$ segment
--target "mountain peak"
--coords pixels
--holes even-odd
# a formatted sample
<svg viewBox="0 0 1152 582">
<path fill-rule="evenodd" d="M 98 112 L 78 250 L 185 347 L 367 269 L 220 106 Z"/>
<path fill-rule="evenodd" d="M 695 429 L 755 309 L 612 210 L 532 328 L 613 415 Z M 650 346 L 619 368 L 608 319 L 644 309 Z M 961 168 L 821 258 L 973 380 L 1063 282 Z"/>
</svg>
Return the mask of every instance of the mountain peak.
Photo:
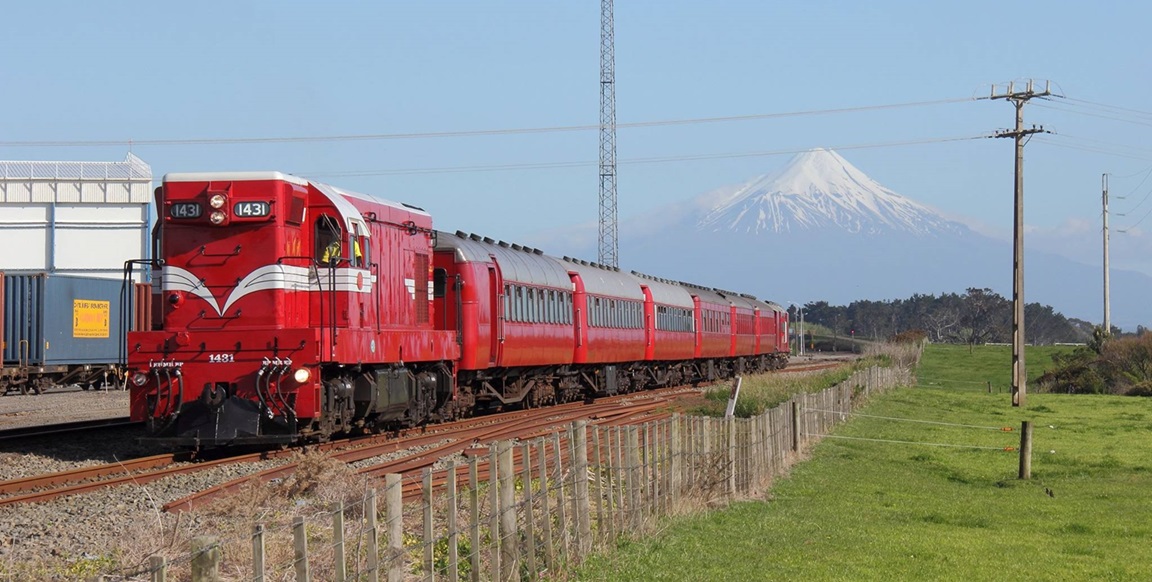
<svg viewBox="0 0 1152 582">
<path fill-rule="evenodd" d="M 886 232 L 910 233 L 919 236 L 928 236 L 946 231 L 956 233 L 967 230 L 962 226 L 947 220 L 927 207 L 884 187 L 830 149 L 815 148 L 795 155 L 781 170 L 760 176 L 738 186 L 722 188 L 705 195 L 699 200 L 710 209 L 698 223 L 699 229 L 712 231 L 769 232 L 786 232 L 796 229 L 834 229 L 856 234 L 878 234 Z"/>
<path fill-rule="evenodd" d="M 834 151 L 821 148 L 815 148 L 808 151 L 798 154 L 778 173 L 777 182 L 782 190 L 800 193 L 844 191 L 857 187 L 878 187 L 878 184 Z"/>
</svg>

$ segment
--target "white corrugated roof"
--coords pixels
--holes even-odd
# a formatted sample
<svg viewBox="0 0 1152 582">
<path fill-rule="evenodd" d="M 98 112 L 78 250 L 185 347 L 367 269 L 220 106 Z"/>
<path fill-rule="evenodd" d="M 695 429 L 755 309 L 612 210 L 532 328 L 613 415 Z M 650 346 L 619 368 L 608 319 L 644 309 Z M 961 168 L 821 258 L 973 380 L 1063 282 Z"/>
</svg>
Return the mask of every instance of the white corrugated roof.
<svg viewBox="0 0 1152 582">
<path fill-rule="evenodd" d="M 129 152 L 123 162 L 35 161 L 0 161 L 0 203 L 40 203 L 147 204 L 152 201 L 152 171 L 150 166 Z"/>
</svg>

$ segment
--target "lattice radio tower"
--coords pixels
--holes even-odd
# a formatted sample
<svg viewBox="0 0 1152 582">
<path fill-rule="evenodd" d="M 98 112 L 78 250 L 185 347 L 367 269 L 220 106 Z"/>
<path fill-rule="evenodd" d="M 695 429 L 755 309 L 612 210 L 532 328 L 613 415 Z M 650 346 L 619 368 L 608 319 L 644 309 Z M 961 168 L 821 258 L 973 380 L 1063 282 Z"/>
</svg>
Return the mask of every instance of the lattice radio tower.
<svg viewBox="0 0 1152 582">
<path fill-rule="evenodd" d="M 602 0 L 601 28 L 600 117 L 600 164 L 598 262 L 603 265 L 618 267 L 618 242 L 616 156 L 615 134 L 616 130 L 614 75 L 614 43 L 613 0 Z"/>
</svg>

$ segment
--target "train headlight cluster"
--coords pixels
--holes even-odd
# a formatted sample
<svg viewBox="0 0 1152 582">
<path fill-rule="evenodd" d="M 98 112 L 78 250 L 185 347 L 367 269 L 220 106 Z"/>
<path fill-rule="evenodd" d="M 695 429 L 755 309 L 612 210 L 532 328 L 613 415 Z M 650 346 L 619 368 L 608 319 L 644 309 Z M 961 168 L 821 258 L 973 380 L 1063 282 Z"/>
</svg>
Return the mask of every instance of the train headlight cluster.
<svg viewBox="0 0 1152 582">
<path fill-rule="evenodd" d="M 222 194 L 213 194 L 209 199 L 209 204 L 212 208 L 216 209 L 220 209 L 225 205 L 226 201 L 226 197 Z"/>
<path fill-rule="evenodd" d="M 225 222 L 226 218 L 226 214 L 222 211 L 216 210 L 211 213 L 210 218 L 210 222 L 214 225 L 219 225 Z"/>
<path fill-rule="evenodd" d="M 310 379 L 311 375 L 310 370 L 306 368 L 298 368 L 294 373 L 293 377 L 297 383 L 305 383 Z"/>
</svg>

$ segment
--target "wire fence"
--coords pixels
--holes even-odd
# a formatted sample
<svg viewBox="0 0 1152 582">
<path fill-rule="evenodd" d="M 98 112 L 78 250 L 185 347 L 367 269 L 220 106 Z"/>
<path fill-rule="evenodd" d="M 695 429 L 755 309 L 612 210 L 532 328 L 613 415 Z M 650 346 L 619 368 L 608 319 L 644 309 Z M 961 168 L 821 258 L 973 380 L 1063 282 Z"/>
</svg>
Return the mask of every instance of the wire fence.
<svg viewBox="0 0 1152 582">
<path fill-rule="evenodd" d="M 460 459 L 414 474 L 387 474 L 382 488 L 369 490 L 354 502 L 337 502 L 322 512 L 254 525 L 249 537 L 228 539 L 196 537 L 188 553 L 170 558 L 154 555 L 137 571 L 95 577 L 91 580 L 277 581 L 533 580 L 557 577 L 595 552 L 608 552 L 622 539 L 638 539 L 653 532 L 661 519 L 724 506 L 736 500 L 759 496 L 810 447 L 874 393 L 913 383 L 909 370 L 875 367 L 857 372 L 841 384 L 817 393 L 801 394 L 756 417 L 744 419 L 672 415 L 640 425 L 606 426 L 575 422 L 565 430 L 525 440 L 492 442 Z"/>
</svg>

